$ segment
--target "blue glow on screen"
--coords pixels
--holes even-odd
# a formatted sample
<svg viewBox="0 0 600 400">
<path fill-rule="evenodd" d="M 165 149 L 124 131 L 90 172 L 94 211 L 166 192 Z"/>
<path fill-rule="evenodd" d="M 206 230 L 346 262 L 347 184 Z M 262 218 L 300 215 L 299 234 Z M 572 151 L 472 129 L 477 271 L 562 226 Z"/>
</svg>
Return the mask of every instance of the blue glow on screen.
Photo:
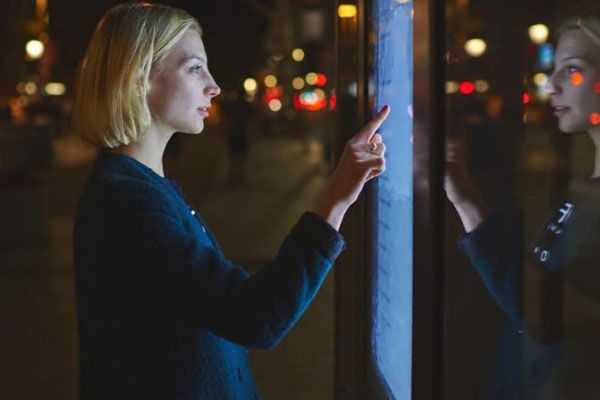
<svg viewBox="0 0 600 400">
<path fill-rule="evenodd" d="M 375 59 L 372 86 L 375 96 L 374 112 L 386 104 L 391 104 L 392 111 L 381 130 L 387 149 L 386 172 L 377 180 L 377 227 L 375 235 L 376 251 L 376 271 L 374 275 L 373 320 L 372 340 L 375 362 L 380 376 L 392 398 L 411 399 L 412 315 L 412 259 L 413 171 L 412 134 L 413 130 L 412 109 L 413 77 L 413 40 L 412 1 L 401 3 L 395 0 L 374 0 L 374 33 L 377 39 L 374 48 Z"/>
</svg>

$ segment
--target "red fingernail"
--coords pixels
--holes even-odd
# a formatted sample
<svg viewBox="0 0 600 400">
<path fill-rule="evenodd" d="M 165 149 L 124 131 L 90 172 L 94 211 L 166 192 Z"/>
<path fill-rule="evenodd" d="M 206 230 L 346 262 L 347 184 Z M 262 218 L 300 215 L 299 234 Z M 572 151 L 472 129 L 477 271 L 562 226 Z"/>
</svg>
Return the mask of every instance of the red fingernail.
<svg viewBox="0 0 600 400">
<path fill-rule="evenodd" d="M 383 106 L 382 111 L 387 111 L 389 108 L 389 104 L 388 106 L 387 104 Z"/>
</svg>

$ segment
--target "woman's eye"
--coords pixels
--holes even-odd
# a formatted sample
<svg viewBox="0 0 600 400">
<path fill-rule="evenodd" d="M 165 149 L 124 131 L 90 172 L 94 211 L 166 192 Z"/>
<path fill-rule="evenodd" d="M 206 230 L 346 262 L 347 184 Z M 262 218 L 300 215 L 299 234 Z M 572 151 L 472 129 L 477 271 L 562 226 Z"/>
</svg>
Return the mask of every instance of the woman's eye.
<svg viewBox="0 0 600 400">
<path fill-rule="evenodd" d="M 199 65 L 195 65 L 197 66 L 193 66 L 190 70 L 190 72 L 195 73 L 199 73 L 203 67 Z"/>
<path fill-rule="evenodd" d="M 576 66 L 566 66 L 566 70 L 570 73 L 574 73 L 582 71 L 580 70 L 582 69 Z"/>
</svg>

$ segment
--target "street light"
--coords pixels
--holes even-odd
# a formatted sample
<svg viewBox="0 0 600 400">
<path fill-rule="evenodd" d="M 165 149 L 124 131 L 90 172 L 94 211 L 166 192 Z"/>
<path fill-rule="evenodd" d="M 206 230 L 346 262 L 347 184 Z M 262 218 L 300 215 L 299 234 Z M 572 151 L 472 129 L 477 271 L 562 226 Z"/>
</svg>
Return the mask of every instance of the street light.
<svg viewBox="0 0 600 400">
<path fill-rule="evenodd" d="M 35 60 L 39 59 L 43 56 L 45 48 L 44 44 L 41 41 L 37 40 L 31 40 L 26 43 L 25 49 L 26 51 L 26 55 L 29 60 Z"/>
<path fill-rule="evenodd" d="M 543 24 L 537 24 L 530 26 L 528 31 L 531 41 L 537 44 L 541 44 L 546 42 L 548 38 L 549 34 L 549 30 L 547 26 Z"/>
<path fill-rule="evenodd" d="M 478 38 L 474 38 L 469 40 L 465 42 L 464 48 L 468 55 L 475 58 L 482 56 L 485 52 L 487 48 L 487 43 L 483 40 Z"/>
</svg>

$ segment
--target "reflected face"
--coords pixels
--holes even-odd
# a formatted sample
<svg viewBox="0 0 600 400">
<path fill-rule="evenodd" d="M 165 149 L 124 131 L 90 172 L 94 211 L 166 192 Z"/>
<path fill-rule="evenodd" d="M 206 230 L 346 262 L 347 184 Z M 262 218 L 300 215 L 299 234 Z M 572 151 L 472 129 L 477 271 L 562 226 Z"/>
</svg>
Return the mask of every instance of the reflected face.
<svg viewBox="0 0 600 400">
<path fill-rule="evenodd" d="M 560 130 L 567 133 L 587 131 L 595 125 L 600 124 L 600 46 L 596 45 L 588 35 L 579 29 L 575 29 L 566 32 L 560 37 L 555 56 L 555 68 L 550 78 L 550 82 L 552 86 L 552 105 L 558 120 Z"/>
<path fill-rule="evenodd" d="M 220 93 L 220 89 L 215 82 L 208 69 L 206 52 L 199 33 L 189 29 L 173 47 L 163 61 L 160 70 L 151 74 L 149 81 L 148 101 L 152 118 L 152 124 L 162 132 L 171 133 L 175 132 L 192 133 L 200 133 L 204 128 L 204 120 L 208 115 L 208 110 L 211 104 L 211 100 Z"/>
</svg>

